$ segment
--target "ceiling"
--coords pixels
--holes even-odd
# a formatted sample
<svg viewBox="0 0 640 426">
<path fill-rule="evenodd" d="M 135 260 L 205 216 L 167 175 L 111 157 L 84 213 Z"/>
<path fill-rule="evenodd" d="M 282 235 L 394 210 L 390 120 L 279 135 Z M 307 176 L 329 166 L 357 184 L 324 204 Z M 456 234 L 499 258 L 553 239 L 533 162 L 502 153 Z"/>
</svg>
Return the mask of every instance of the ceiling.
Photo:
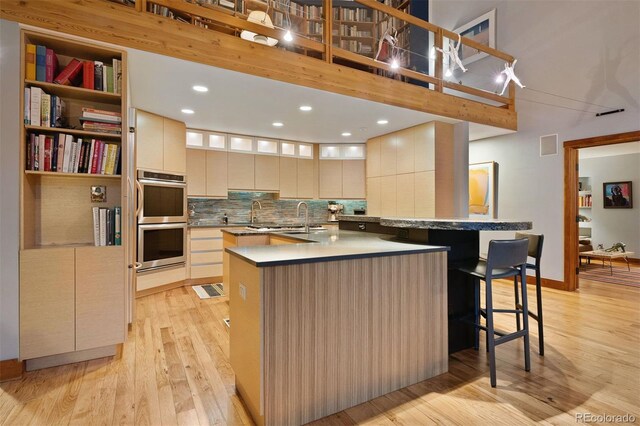
<svg viewBox="0 0 640 426">
<path fill-rule="evenodd" d="M 344 143 L 363 142 L 373 137 L 434 120 L 455 123 L 460 121 L 425 113 L 295 85 L 151 53 L 130 49 L 128 54 L 131 106 L 185 122 L 189 128 L 319 143 Z M 470 139 L 473 140 L 512 132 L 503 129 L 470 123 Z M 197 93 L 191 88 L 195 85 L 208 86 L 209 92 Z M 310 105 L 314 110 L 302 113 L 298 108 L 302 105 Z M 185 114 L 180 111 L 185 108 L 193 110 L 194 114 Z M 277 121 L 284 123 L 282 127 L 275 127 L 271 124 Z M 388 124 L 380 125 L 376 122 L 382 119 L 388 120 Z M 351 137 L 342 136 L 342 132 L 351 132 Z"/>
<path fill-rule="evenodd" d="M 625 143 L 610 145 L 579 149 L 579 158 L 581 159 L 605 157 L 640 153 L 640 142 L 632 142 L 628 143 Z"/>
</svg>

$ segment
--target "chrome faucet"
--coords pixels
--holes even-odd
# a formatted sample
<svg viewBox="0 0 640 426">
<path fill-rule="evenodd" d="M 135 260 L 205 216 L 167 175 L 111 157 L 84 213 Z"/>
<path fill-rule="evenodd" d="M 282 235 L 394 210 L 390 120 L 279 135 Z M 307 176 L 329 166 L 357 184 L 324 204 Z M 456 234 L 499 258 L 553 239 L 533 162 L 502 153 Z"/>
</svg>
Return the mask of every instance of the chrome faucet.
<svg viewBox="0 0 640 426">
<path fill-rule="evenodd" d="M 260 201 L 257 200 L 253 200 L 251 204 L 251 208 L 250 219 L 251 224 L 254 224 L 256 219 L 255 214 L 254 207 L 257 202 L 260 211 L 262 208 Z"/>
<path fill-rule="evenodd" d="M 297 216 L 301 215 L 300 214 L 300 207 L 303 206 L 305 207 L 305 233 L 309 233 L 308 211 L 308 206 L 306 202 L 302 201 L 298 203 L 297 208 Z"/>
</svg>

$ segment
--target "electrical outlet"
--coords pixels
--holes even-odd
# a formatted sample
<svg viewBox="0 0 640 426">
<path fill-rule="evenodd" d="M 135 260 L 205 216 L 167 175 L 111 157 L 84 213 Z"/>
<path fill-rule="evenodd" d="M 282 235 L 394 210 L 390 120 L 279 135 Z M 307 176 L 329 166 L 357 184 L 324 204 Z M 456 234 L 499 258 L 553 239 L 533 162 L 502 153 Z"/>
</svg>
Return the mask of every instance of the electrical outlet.
<svg viewBox="0 0 640 426">
<path fill-rule="evenodd" d="M 239 288 L 240 296 L 242 299 L 246 301 L 247 297 L 247 289 L 245 285 L 241 284 L 240 284 Z"/>
</svg>

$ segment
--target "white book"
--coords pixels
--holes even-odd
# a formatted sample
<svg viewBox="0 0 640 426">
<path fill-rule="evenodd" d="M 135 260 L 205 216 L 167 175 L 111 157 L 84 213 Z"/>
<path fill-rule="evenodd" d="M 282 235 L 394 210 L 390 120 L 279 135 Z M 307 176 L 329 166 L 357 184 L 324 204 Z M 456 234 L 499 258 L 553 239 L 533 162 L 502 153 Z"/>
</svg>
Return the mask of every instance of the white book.
<svg viewBox="0 0 640 426">
<path fill-rule="evenodd" d="M 30 101 L 31 97 L 31 92 L 30 88 L 26 87 L 24 89 L 24 124 L 28 125 L 31 124 L 30 117 L 31 109 L 31 105 Z"/>
<path fill-rule="evenodd" d="M 41 109 L 42 93 L 42 89 L 35 87 L 30 87 L 31 95 L 31 102 L 30 123 L 31 125 L 40 126 L 41 122 Z"/>
<path fill-rule="evenodd" d="M 89 119 L 93 119 L 107 121 L 117 124 L 121 123 L 122 119 L 121 116 L 118 116 L 98 113 L 90 112 L 86 112 L 86 111 L 81 114 L 83 114 L 83 118 Z"/>
<path fill-rule="evenodd" d="M 108 80 L 107 75 L 107 66 L 103 66 L 103 72 L 102 76 L 103 80 L 103 91 L 105 92 L 109 91 L 107 89 L 108 85 L 107 84 Z"/>
<path fill-rule="evenodd" d="M 78 138 L 77 142 L 75 155 L 74 160 L 74 164 L 73 173 L 77 173 L 79 168 L 80 158 L 81 153 L 82 149 L 82 139 Z"/>
<path fill-rule="evenodd" d="M 90 174 L 91 172 L 91 167 L 94 151 L 96 144 L 96 143 L 95 139 L 92 139 L 91 142 L 90 150 L 89 155 L 89 160 L 88 162 L 89 164 L 87 168 L 87 173 Z"/>
<path fill-rule="evenodd" d="M 61 137 L 65 137 L 64 155 L 63 160 L 63 166 L 62 171 L 68 174 L 69 170 L 72 148 L 73 143 L 72 142 L 72 137 L 71 135 L 67 135 L 61 134 Z"/>
<path fill-rule="evenodd" d="M 100 245 L 100 208 L 98 207 L 92 207 L 93 219 L 94 242 L 95 247 Z"/>
<path fill-rule="evenodd" d="M 46 135 L 40 134 L 42 135 L 38 135 L 38 143 L 39 147 L 38 148 L 39 152 L 38 153 L 39 155 L 38 160 L 39 168 L 40 172 L 45 170 L 45 145 Z"/>
<path fill-rule="evenodd" d="M 109 144 L 106 144 L 104 147 L 103 152 L 101 168 L 100 174 L 103 174 L 104 176 L 106 169 L 106 165 L 108 157 L 108 150 Z"/>
<path fill-rule="evenodd" d="M 76 158 L 76 153 L 78 149 L 78 145 L 77 141 L 72 142 L 72 147 L 69 165 L 69 173 L 73 173 L 74 171 L 75 164 Z"/>
<path fill-rule="evenodd" d="M 99 245 L 101 246 L 105 246 L 107 245 L 106 238 L 107 237 L 106 232 L 106 219 L 107 209 L 105 208 L 100 208 L 99 211 Z"/>
</svg>

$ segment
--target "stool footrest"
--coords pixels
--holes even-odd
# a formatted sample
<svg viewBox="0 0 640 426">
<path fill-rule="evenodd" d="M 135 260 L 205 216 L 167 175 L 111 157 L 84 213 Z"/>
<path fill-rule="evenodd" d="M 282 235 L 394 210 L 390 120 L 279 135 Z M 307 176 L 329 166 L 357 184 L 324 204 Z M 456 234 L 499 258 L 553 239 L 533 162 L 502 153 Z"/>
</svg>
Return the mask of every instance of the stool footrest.
<svg viewBox="0 0 640 426">
<path fill-rule="evenodd" d="M 536 320 L 536 321 L 540 321 L 539 320 L 538 314 L 535 313 L 530 310 L 528 312 L 529 316 Z M 522 309 L 522 305 L 518 304 L 517 303 L 516 308 L 521 309 Z"/>
<path fill-rule="evenodd" d="M 528 334 L 528 330 L 522 330 L 507 334 L 496 339 L 495 340 L 495 344 L 497 347 L 497 345 L 505 343 L 520 337 L 522 337 Z"/>
</svg>

